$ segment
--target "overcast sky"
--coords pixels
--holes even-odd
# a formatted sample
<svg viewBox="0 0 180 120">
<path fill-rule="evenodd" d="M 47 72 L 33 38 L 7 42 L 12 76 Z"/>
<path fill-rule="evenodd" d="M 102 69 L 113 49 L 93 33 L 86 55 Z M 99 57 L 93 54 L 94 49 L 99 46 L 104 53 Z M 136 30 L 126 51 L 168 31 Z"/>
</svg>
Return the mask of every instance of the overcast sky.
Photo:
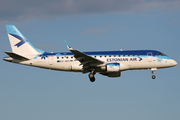
<svg viewBox="0 0 180 120">
<path fill-rule="evenodd" d="M 180 1 L 178 0 L 42 0 L 44 1 L 36 0 L 1 0 L 0 9 L 0 16 L 1 14 L 0 20 L 0 24 L 15 21 L 22 21 L 36 19 L 50 19 L 68 15 L 80 14 L 84 14 L 105 13 L 114 13 L 118 12 L 123 13 L 131 12 L 156 10 L 157 9 L 165 11 L 174 10 L 179 10 L 180 8 Z"/>
</svg>

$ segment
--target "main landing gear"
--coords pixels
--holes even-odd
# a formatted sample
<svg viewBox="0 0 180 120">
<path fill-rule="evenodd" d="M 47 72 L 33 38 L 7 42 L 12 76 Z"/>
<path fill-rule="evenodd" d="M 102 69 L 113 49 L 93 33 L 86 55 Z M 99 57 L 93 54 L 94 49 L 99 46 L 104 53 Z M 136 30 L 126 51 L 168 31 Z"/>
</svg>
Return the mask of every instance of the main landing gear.
<svg viewBox="0 0 180 120">
<path fill-rule="evenodd" d="M 151 68 L 152 74 L 152 79 L 155 79 L 156 77 L 154 74 L 156 70 L 157 72 L 157 68 Z"/>
<path fill-rule="evenodd" d="M 91 71 L 91 73 L 89 73 L 89 77 L 91 82 L 94 82 L 95 80 L 94 74 L 95 75 L 96 74 L 95 71 Z"/>
</svg>

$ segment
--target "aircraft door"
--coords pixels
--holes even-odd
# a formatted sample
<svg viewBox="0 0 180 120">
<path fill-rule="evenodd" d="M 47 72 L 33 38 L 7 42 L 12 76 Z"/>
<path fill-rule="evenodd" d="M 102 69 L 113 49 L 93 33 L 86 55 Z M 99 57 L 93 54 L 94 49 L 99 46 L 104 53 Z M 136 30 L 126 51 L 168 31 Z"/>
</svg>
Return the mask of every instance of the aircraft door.
<svg viewBox="0 0 180 120">
<path fill-rule="evenodd" d="M 53 56 L 48 56 L 48 61 L 49 65 L 52 65 L 53 63 Z"/>
<path fill-rule="evenodd" d="M 148 62 L 152 62 L 152 58 L 153 60 L 152 56 L 152 52 L 148 52 L 150 53 L 147 53 L 147 58 Z"/>
</svg>

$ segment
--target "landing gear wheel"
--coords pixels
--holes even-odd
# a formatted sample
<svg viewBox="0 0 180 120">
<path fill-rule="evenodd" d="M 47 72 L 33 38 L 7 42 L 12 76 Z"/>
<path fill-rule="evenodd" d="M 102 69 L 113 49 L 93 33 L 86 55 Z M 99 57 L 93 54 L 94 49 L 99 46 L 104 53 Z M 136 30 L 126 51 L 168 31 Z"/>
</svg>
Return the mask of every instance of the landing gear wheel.
<svg viewBox="0 0 180 120">
<path fill-rule="evenodd" d="M 91 82 L 94 82 L 95 80 L 94 74 L 92 73 L 90 73 L 89 76 Z"/>
<path fill-rule="evenodd" d="M 91 80 L 89 81 L 94 82 L 95 81 L 95 77 L 89 79 Z"/>
<path fill-rule="evenodd" d="M 155 79 L 157 77 L 154 75 L 152 75 L 152 79 Z"/>
<path fill-rule="evenodd" d="M 152 79 L 155 79 L 156 77 L 154 74 L 156 70 L 157 72 L 157 68 L 151 68 L 152 74 Z"/>
</svg>

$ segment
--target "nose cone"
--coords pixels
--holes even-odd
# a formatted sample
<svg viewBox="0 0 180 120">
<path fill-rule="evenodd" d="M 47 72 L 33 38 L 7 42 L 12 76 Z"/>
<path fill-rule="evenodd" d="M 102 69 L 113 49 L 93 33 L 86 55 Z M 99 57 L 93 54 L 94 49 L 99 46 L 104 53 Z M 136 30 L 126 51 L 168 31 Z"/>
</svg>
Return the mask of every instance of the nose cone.
<svg viewBox="0 0 180 120">
<path fill-rule="evenodd" d="M 170 62 L 172 63 L 171 64 L 172 66 L 176 66 L 177 64 L 178 63 L 174 60 Z"/>
</svg>

